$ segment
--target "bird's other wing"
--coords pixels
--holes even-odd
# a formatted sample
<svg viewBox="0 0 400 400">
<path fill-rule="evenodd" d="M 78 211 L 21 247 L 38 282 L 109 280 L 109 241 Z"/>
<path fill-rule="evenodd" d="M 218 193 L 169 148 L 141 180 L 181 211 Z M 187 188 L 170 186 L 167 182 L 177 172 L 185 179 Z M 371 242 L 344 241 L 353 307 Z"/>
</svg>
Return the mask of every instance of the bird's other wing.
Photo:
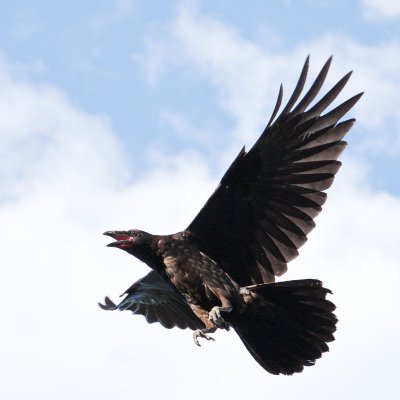
<svg viewBox="0 0 400 400">
<path fill-rule="evenodd" d="M 98 303 L 100 307 L 105 310 L 129 310 L 136 314 L 144 315 L 148 323 L 158 322 L 166 328 L 170 329 L 176 327 L 183 329 L 189 328 L 193 330 L 204 328 L 203 323 L 197 318 L 183 298 L 167 283 L 163 279 L 157 272 L 153 271 L 136 282 L 120 296 L 127 295 L 117 306 L 107 297 L 105 297 L 105 304 Z"/>
<path fill-rule="evenodd" d="M 326 63 L 306 94 L 298 101 L 305 84 L 309 62 L 308 56 L 293 93 L 285 107 L 276 119 L 282 98 L 282 86 L 271 118 L 260 138 L 248 152 L 243 148 L 225 174 L 216 190 L 187 229 L 192 233 L 201 250 L 216 261 L 241 286 L 272 281 L 287 270 L 287 263 L 298 255 L 298 248 L 305 243 L 307 234 L 315 227 L 314 219 L 319 212 L 326 199 L 325 190 L 330 187 L 341 164 L 337 159 L 347 144 L 342 139 L 352 126 L 355 120 L 351 119 L 339 123 L 340 119 L 353 107 L 363 93 L 356 95 L 328 112 L 324 112 L 342 90 L 352 73 L 346 75 L 313 106 L 309 107 L 319 92 L 328 72 L 332 57 Z"/>
</svg>

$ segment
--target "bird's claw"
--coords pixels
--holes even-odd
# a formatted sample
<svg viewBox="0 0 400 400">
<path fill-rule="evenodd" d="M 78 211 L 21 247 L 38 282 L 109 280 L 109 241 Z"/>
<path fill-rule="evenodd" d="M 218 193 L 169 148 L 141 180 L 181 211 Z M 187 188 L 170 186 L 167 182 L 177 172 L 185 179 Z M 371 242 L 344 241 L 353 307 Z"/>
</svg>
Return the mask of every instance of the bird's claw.
<svg viewBox="0 0 400 400">
<path fill-rule="evenodd" d="M 246 287 L 240 287 L 239 291 L 240 295 L 244 295 L 245 296 L 250 295 L 250 290 Z"/>
<path fill-rule="evenodd" d="M 215 339 L 206 333 L 201 330 L 202 329 L 198 329 L 194 331 L 193 336 L 194 343 L 198 346 L 201 347 L 201 346 L 198 340 L 199 337 L 203 338 L 207 340 L 210 340 L 215 341 Z"/>
<path fill-rule="evenodd" d="M 229 326 L 226 322 L 221 315 L 221 307 L 216 306 L 214 307 L 213 307 L 209 313 L 208 319 L 212 322 L 214 323 L 214 325 L 221 329 L 224 329 L 229 330 Z"/>
</svg>

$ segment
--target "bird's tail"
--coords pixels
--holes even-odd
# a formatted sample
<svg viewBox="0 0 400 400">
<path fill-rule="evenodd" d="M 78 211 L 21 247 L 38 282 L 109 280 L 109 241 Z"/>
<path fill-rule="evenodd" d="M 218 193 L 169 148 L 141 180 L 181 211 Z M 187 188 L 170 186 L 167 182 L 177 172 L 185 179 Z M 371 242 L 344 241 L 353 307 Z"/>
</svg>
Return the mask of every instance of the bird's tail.
<svg viewBox="0 0 400 400">
<path fill-rule="evenodd" d="M 329 351 L 327 343 L 334 340 L 333 334 L 336 329 L 337 318 L 333 313 L 335 305 L 324 297 L 332 291 L 323 287 L 321 281 L 310 279 L 268 284 L 254 285 L 246 288 L 255 300 L 249 304 L 245 312 L 230 322 L 249 351 L 258 363 L 270 373 L 290 375 L 296 372 L 301 372 L 305 366 L 313 365 L 316 359 L 320 358 L 323 352 Z"/>
</svg>

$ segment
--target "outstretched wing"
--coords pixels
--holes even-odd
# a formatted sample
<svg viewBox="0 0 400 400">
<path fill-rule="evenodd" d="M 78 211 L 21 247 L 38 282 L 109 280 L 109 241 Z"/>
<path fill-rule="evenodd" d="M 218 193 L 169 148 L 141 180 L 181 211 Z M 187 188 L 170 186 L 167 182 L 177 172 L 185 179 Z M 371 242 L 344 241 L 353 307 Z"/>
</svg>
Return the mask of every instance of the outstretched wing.
<svg viewBox="0 0 400 400">
<path fill-rule="evenodd" d="M 314 219 L 319 212 L 326 199 L 325 190 L 330 187 L 341 164 L 337 159 L 347 144 L 342 139 L 352 126 L 355 119 L 337 123 L 361 97 L 361 93 L 349 99 L 329 112 L 322 114 L 343 89 L 351 74 L 346 75 L 319 101 L 312 107 L 308 108 L 319 92 L 329 69 L 331 57 L 326 63 L 309 90 L 296 105 L 305 84 L 309 62 L 307 58 L 295 89 L 287 104 L 274 122 L 282 101 L 282 85 L 271 119 L 261 136 L 248 153 L 243 148 L 225 174 L 216 190 L 188 228 L 198 242 L 200 249 L 216 261 L 238 283 L 243 286 L 255 283 L 271 282 L 287 270 L 287 263 L 298 255 L 298 248 L 305 243 L 307 234 L 315 227 Z"/>
<path fill-rule="evenodd" d="M 152 271 L 141 279 L 136 282 L 121 295 L 127 295 L 118 305 L 114 304 L 108 297 L 105 297 L 105 304 L 98 303 L 100 307 L 105 310 L 129 310 L 136 314 L 144 315 L 148 323 L 158 322 L 166 328 L 170 329 L 176 327 L 183 329 L 189 328 L 193 330 L 204 328 L 203 323 L 197 318 L 183 298 L 168 285 L 157 272 Z"/>
</svg>

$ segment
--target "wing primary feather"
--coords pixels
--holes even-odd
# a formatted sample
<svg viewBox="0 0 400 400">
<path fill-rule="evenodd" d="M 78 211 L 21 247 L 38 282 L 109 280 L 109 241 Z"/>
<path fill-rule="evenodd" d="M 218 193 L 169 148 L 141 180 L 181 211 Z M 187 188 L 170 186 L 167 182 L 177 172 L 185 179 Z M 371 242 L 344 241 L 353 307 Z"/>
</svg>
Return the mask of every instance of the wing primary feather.
<svg viewBox="0 0 400 400">
<path fill-rule="evenodd" d="M 324 65 L 311 87 L 303 98 L 294 109 L 292 112 L 293 116 L 297 115 L 303 112 L 307 107 L 315 98 L 319 92 L 325 80 L 330 67 L 331 63 L 333 57 L 331 55 Z"/>
<path fill-rule="evenodd" d="M 324 97 L 311 108 L 303 114 L 302 122 L 306 121 L 316 116 L 319 116 L 335 99 L 344 87 L 348 81 L 353 71 L 350 71 L 340 80 L 334 86 Z"/>
<path fill-rule="evenodd" d="M 323 116 L 317 119 L 313 125 L 309 128 L 308 132 L 305 132 L 304 135 L 315 132 L 333 125 L 349 111 L 357 102 L 364 93 L 360 93 L 352 97 Z"/>
<path fill-rule="evenodd" d="M 346 134 L 351 128 L 354 125 L 355 119 L 350 119 L 337 124 L 332 128 L 323 130 L 316 132 L 311 135 L 306 135 L 302 133 L 299 138 L 295 141 L 291 147 L 295 148 L 298 150 L 315 147 L 315 146 L 335 142 L 340 142 Z"/>
<path fill-rule="evenodd" d="M 291 96 L 279 117 L 278 116 L 277 122 L 281 120 L 283 118 L 289 113 L 291 109 L 298 99 L 304 87 L 306 80 L 308 72 L 309 66 L 309 56 L 307 56 L 306 60 L 303 67 L 299 78 L 295 88 Z"/>
<path fill-rule="evenodd" d="M 310 161 L 317 161 L 327 159 L 335 160 L 341 153 L 344 149 L 347 143 L 343 141 L 338 141 L 324 144 L 316 146 L 294 151 L 289 157 L 285 158 L 285 161 L 297 162 Z"/>
<path fill-rule="evenodd" d="M 273 112 L 263 133 L 246 154 L 243 150 L 229 168 L 215 191 L 187 229 L 198 243 L 201 251 L 213 258 L 239 285 L 245 286 L 253 282 L 273 282 L 275 273 L 280 274 L 286 270 L 286 262 L 296 256 L 296 251 L 307 240 L 306 236 L 315 226 L 314 218 L 319 214 L 326 199 L 325 190 L 330 187 L 341 164 L 338 160 L 347 143 L 342 139 L 354 124 L 354 119 L 338 122 L 358 101 L 362 93 L 331 107 L 351 76 L 351 71 L 345 75 L 324 94 L 319 95 L 332 63 L 332 57 L 328 58 L 304 95 L 310 57 L 307 57 L 293 92 L 282 108 L 283 88 L 281 84 Z"/>
<path fill-rule="evenodd" d="M 281 105 L 283 96 L 283 86 L 281 83 L 280 87 L 277 100 L 272 114 L 264 131 L 264 132 L 269 128 L 273 121 Z"/>
<path fill-rule="evenodd" d="M 322 172 L 326 172 L 334 174 L 337 172 L 341 165 L 340 161 L 324 160 L 320 161 L 301 162 L 287 165 L 284 165 L 277 170 L 277 176 L 284 175 L 289 173 L 294 174 L 298 174 L 300 173 L 305 174 L 314 173 L 319 171 Z"/>
<path fill-rule="evenodd" d="M 107 295 L 104 300 L 105 304 L 100 303 L 99 301 L 98 305 L 104 310 L 116 310 L 118 307 Z"/>
</svg>

